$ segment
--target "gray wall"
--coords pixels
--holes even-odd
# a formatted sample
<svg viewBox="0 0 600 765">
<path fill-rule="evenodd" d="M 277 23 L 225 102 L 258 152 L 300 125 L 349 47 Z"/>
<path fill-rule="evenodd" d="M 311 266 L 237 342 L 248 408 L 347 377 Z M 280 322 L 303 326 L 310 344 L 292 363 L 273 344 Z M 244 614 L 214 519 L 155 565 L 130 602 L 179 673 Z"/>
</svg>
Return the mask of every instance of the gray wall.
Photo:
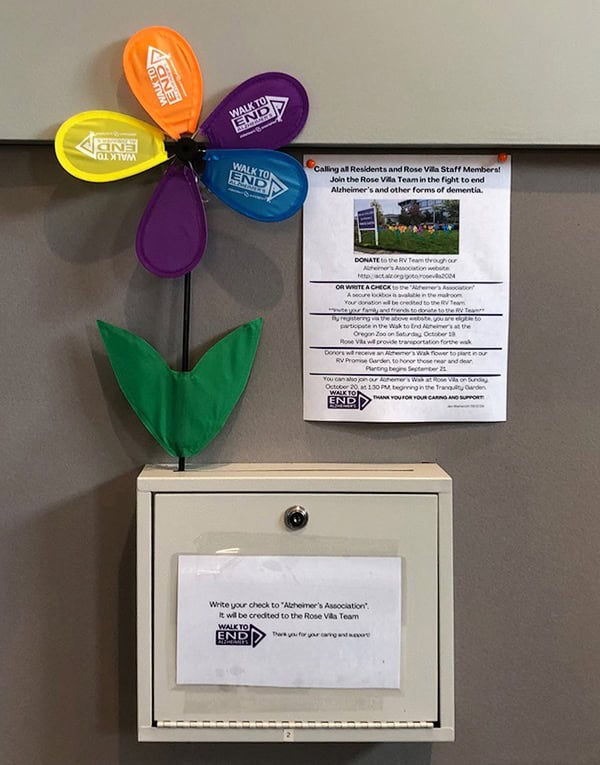
<svg viewBox="0 0 600 765">
<path fill-rule="evenodd" d="M 138 267 L 133 248 L 135 225 L 159 171 L 116 184 L 86 185 L 61 172 L 48 146 L 0 146 L 0 194 L 2 402 L 2 508 L 0 615 L 0 761 L 12 765 L 125 765 L 148 763 L 305 763 L 440 765 L 594 765 L 600 762 L 600 589 L 598 585 L 600 412 L 598 406 L 600 152 L 515 152 L 513 161 L 511 337 L 508 423 L 496 424 L 344 425 L 301 421 L 301 218 L 268 226 L 241 219 L 212 198 L 209 204 L 210 245 L 194 276 L 193 340 L 197 354 L 224 332 L 260 314 L 267 320 L 253 375 L 245 395 L 226 428 L 201 456 L 201 461 L 437 461 L 455 478 L 456 658 L 457 742 L 429 745 L 142 745 L 135 742 L 134 495 L 136 474 L 143 463 L 164 457 L 130 410 L 117 388 L 93 322 L 98 316 L 146 337 L 174 363 L 179 345 L 180 283 L 158 280 Z"/>
<path fill-rule="evenodd" d="M 596 98 L 600 20 L 597 0 L 428 0 L 424 3 L 402 0 L 126 0 L 111 5 L 70 0 L 30 3 L 19 0 L 3 0 L 0 6 L 0 69 L 3 73 L 0 139 L 52 139 L 59 124 L 72 114 L 88 109 L 110 109 L 144 117 L 122 75 L 121 56 L 126 40 L 143 26 L 166 25 L 180 31 L 192 45 L 204 73 L 205 115 L 239 82 L 260 71 L 284 70 L 300 78 L 309 93 L 312 113 L 300 139 L 303 143 L 347 145 L 488 145 L 587 146 L 599 144 L 600 101 Z"/>
</svg>

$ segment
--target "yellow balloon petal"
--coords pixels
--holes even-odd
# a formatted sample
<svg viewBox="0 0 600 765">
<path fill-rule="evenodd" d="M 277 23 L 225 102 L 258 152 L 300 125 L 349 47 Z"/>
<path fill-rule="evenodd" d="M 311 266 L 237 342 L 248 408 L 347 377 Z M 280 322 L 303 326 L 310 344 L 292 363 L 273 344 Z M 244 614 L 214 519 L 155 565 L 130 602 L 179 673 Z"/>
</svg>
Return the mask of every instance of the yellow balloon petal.
<svg viewBox="0 0 600 765">
<path fill-rule="evenodd" d="M 159 164 L 168 158 L 165 150 L 163 133 L 153 126 L 135 118 L 115 112 L 98 110 L 79 113 L 66 120 L 60 127 L 55 138 L 55 152 L 60 163 L 65 170 L 76 177 L 86 181 L 99 182 L 113 181 L 134 175 Z"/>
</svg>

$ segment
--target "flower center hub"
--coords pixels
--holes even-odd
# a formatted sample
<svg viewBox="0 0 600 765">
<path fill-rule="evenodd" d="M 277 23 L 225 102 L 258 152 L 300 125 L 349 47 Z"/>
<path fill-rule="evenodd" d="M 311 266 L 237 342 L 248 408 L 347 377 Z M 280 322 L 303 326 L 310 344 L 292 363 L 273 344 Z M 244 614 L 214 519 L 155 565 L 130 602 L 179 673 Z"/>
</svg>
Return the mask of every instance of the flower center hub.
<svg viewBox="0 0 600 765">
<path fill-rule="evenodd" d="M 204 151 L 203 145 L 190 137 L 184 136 L 177 140 L 174 144 L 174 153 L 178 160 L 185 164 L 194 163 L 195 161 L 200 159 Z"/>
</svg>

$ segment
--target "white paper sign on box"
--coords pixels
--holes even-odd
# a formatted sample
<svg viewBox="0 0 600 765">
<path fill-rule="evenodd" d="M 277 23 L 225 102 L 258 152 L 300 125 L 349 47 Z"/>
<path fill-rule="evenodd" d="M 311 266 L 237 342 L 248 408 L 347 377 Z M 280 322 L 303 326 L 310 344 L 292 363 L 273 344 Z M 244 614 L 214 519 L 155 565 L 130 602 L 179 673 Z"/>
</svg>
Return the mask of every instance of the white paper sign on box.
<svg viewBox="0 0 600 765">
<path fill-rule="evenodd" d="M 349 557 L 180 555 L 178 571 L 177 642 L 177 683 L 314 688 L 400 688 L 401 626 L 401 559 L 392 557 Z"/>
</svg>

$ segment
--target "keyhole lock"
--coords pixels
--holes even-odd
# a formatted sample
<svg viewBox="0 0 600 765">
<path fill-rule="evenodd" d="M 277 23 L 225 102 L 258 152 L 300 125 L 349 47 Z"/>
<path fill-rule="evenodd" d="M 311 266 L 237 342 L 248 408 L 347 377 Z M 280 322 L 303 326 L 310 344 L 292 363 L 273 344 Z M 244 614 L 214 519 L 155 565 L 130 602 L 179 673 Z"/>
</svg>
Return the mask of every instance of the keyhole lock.
<svg viewBox="0 0 600 765">
<path fill-rule="evenodd" d="M 309 518 L 308 510 L 298 504 L 287 509 L 284 514 L 284 522 L 287 528 L 291 530 L 298 530 L 303 528 L 307 525 Z"/>
</svg>

